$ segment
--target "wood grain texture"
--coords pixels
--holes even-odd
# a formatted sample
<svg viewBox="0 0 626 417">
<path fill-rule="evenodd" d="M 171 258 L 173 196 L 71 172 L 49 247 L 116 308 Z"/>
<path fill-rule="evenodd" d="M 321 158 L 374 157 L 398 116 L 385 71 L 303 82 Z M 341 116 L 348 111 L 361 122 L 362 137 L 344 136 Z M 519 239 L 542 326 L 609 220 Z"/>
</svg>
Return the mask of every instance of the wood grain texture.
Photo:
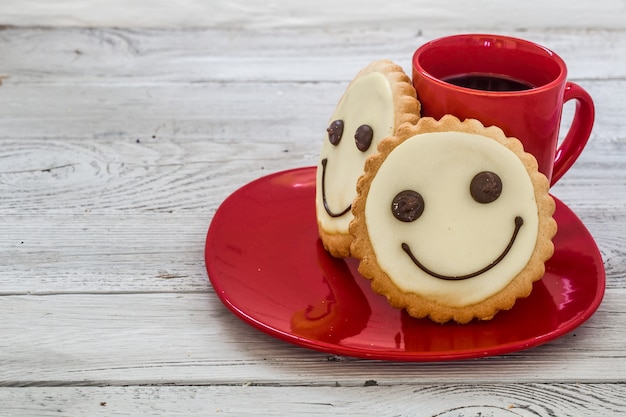
<svg viewBox="0 0 626 417">
<path fill-rule="evenodd" d="M 622 3 L 531 2 L 511 10 L 509 5 L 482 0 L 461 8 L 447 0 L 436 5 L 403 1 L 381 8 L 381 2 L 297 3 L 280 0 L 271 3 L 178 1 L 175 9 L 167 2 L 94 2 L 28 0 L 28 6 L 9 0 L 0 3 L 0 341 L 0 416 L 84 415 L 377 415 L 458 417 L 573 416 L 620 416 L 626 413 L 626 300 L 626 123 L 625 7 Z M 203 253 L 206 230 L 219 204 L 236 189 L 261 175 L 317 163 L 321 136 L 337 100 L 354 74 L 372 59 L 391 58 L 410 72 L 410 57 L 416 46 L 430 39 L 464 31 L 495 31 L 536 41 L 557 51 L 568 63 L 570 78 L 588 90 L 596 101 L 597 117 L 590 143 L 576 164 L 551 191 L 581 217 L 599 245 L 607 272 L 607 294 L 597 313 L 577 330 L 540 347 L 501 356 L 448 363 L 404 363 L 353 359 L 300 348 L 274 339 L 241 322 L 222 305 L 207 280 Z M 566 107 L 565 129 L 573 112 Z"/>
<path fill-rule="evenodd" d="M 61 0 L 52 4 L 43 0 L 28 0 L 28 7 L 18 0 L 5 0 L 0 8 L 3 24 L 21 25 L 94 26 L 163 27 L 217 27 L 223 29 L 265 28 L 338 27 L 353 29 L 395 27 L 401 26 L 454 27 L 463 30 L 478 28 L 505 29 L 510 27 L 525 28 L 574 28 L 578 27 L 616 29 L 623 29 L 624 4 L 618 0 L 608 0 L 596 3 L 581 2 L 574 4 L 566 0 L 538 3 L 531 1 L 511 5 L 496 1 L 482 0 L 466 5 L 450 0 L 443 0 L 436 2 L 402 0 L 391 3 L 381 0 L 370 0 L 366 3 L 355 0 L 329 1 L 325 0 L 308 3 L 295 3 L 288 0 L 277 0 L 270 2 L 256 2 L 248 0 L 216 0 L 209 2 L 198 0 L 179 0 L 174 3 L 162 1 L 136 0 L 130 5 L 122 1 L 91 0 L 87 3 L 79 0 Z"/>
<path fill-rule="evenodd" d="M 205 416 L 305 416 L 313 415 L 358 416 L 447 417 L 553 417 L 576 417 L 589 416 L 620 417 L 626 410 L 624 385 L 606 384 L 557 384 L 460 385 L 456 384 L 428 385 L 416 384 L 389 386 L 374 385 L 375 380 L 368 380 L 368 387 L 316 386 L 292 387 L 288 396 L 281 387 L 250 384 L 226 386 L 74 387 L 57 387 L 7 388 L 0 390 L 0 403 L 10 405 L 2 410 L 13 417 L 30 416 L 107 416 L 123 414 L 132 409 L 133 415 L 182 417 Z"/>
<path fill-rule="evenodd" d="M 449 382 L 470 384 L 478 381 L 496 383 L 542 382 L 623 382 L 625 356 L 623 348 L 626 299 L 624 291 L 611 291 L 597 313 L 586 323 L 566 336 L 540 347 L 498 357 L 447 363 L 402 363 L 345 358 L 311 351 L 284 343 L 246 325 L 227 311 L 213 294 L 172 292 L 165 293 L 132 293 L 122 294 L 90 293 L 2 296 L 2 316 L 8 318 L 0 326 L 3 336 L 0 349 L 5 359 L 0 364 L 1 386 L 74 385 L 208 384 L 212 385 L 231 384 L 327 385 L 358 386 L 370 378 L 382 385 Z"/>
<path fill-rule="evenodd" d="M 59 28 L 37 27 L 31 28 L 5 27 L 0 29 L 0 51 L 3 55 L 2 72 L 11 76 L 6 83 L 69 83 L 76 84 L 112 82 L 147 86 L 159 83 L 186 82 L 195 84 L 212 82 L 227 83 L 239 81 L 258 86 L 267 83 L 293 83 L 348 82 L 364 66 L 372 60 L 385 58 L 394 60 L 410 73 L 412 52 L 426 41 L 460 32 L 458 28 L 438 29 L 389 28 L 385 30 L 367 30 L 349 31 L 338 29 L 249 30 L 233 31 L 206 28 L 192 29 L 181 28 L 165 30 L 110 28 Z M 626 34 L 622 31 L 583 28 L 564 31 L 552 29 L 542 30 L 505 28 L 497 33 L 520 37 L 545 45 L 560 55 L 567 63 L 570 80 L 624 79 L 626 57 L 614 51 L 626 42 Z M 46 66 L 40 66 L 40 52 L 45 52 Z"/>
</svg>

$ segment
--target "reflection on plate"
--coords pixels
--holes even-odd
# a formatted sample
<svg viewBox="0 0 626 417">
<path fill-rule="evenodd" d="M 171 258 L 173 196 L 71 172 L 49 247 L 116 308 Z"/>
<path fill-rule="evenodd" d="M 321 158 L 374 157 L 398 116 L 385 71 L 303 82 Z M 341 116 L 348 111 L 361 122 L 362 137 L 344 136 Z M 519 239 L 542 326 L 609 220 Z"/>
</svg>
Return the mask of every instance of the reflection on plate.
<svg viewBox="0 0 626 417">
<path fill-rule="evenodd" d="M 493 320 L 460 325 L 451 323 L 440 325 L 425 319 L 414 319 L 402 311 L 390 307 L 382 296 L 375 294 L 369 287 L 370 282 L 358 275 L 356 259 L 335 259 L 326 253 L 319 242 L 315 214 L 315 166 L 272 174 L 249 183 L 228 197 L 216 212 L 208 232 L 205 250 L 206 267 L 213 287 L 223 303 L 235 314 L 250 325 L 284 341 L 333 354 L 375 359 L 410 361 L 440 361 L 472 358 L 501 354 L 531 347 L 550 341 L 576 328 L 593 314 L 602 300 L 605 286 L 605 274 L 602 259 L 593 238 L 579 219 L 567 206 L 557 200 L 555 217 L 560 228 L 554 240 L 555 254 L 546 265 L 546 275 L 536 283 L 529 298 L 518 300 L 512 310 L 498 313 Z"/>
</svg>

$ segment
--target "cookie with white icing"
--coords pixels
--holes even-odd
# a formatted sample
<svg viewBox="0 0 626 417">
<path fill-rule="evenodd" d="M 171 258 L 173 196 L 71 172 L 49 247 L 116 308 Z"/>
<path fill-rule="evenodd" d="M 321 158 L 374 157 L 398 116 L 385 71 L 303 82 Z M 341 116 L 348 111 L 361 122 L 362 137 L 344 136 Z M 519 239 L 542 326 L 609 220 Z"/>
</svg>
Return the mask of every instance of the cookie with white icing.
<svg viewBox="0 0 626 417">
<path fill-rule="evenodd" d="M 521 143 L 515 138 L 507 138 L 498 127 L 486 128 L 476 120 L 461 121 L 449 114 L 440 120 L 422 118 L 415 126 L 403 126 L 395 137 L 386 139 L 379 145 L 379 153 L 369 158 L 357 187 L 358 194 L 353 204 L 354 219 L 349 227 L 355 238 L 350 251 L 360 260 L 359 270 L 362 275 L 372 280 L 372 289 L 385 296 L 393 307 L 405 308 L 410 315 L 417 318 L 428 317 L 437 322 L 454 321 L 465 324 L 475 318 L 485 320 L 491 319 L 498 311 L 512 308 L 517 299 L 530 295 L 534 281 L 540 280 L 545 271 L 544 262 L 553 255 L 552 239 L 556 232 L 556 221 L 552 218 L 556 206 L 549 194 L 549 181 L 537 169 L 536 158 L 524 151 Z"/>
<path fill-rule="evenodd" d="M 371 63 L 356 75 L 339 101 L 329 123 L 322 146 L 316 180 L 316 209 L 319 234 L 325 248 L 335 257 L 346 257 L 350 255 L 350 247 L 352 236 L 349 231 L 349 224 L 353 217 L 351 210 L 352 203 L 356 195 L 356 182 L 363 172 L 365 160 L 376 152 L 379 142 L 386 137 L 393 136 L 400 125 L 404 123 L 416 123 L 419 118 L 420 105 L 410 79 L 399 66 L 388 60 L 380 60 Z"/>
</svg>

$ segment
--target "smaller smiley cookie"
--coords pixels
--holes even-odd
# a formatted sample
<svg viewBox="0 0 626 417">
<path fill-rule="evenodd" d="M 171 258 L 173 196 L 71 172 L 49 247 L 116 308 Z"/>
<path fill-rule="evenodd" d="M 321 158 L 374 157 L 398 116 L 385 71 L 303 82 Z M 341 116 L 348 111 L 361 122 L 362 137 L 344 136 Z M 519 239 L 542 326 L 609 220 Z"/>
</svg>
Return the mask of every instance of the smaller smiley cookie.
<svg viewBox="0 0 626 417">
<path fill-rule="evenodd" d="M 319 235 L 325 249 L 336 257 L 346 257 L 350 255 L 350 246 L 353 238 L 349 231 L 349 224 L 353 217 L 351 210 L 352 203 L 356 195 L 356 182 L 363 172 L 365 160 L 377 151 L 377 146 L 382 139 L 394 135 L 399 126 L 405 123 L 416 123 L 419 118 L 420 105 L 410 79 L 399 66 L 388 60 L 380 60 L 371 63 L 356 75 L 339 101 L 329 123 L 322 147 L 316 177 L 316 210 Z"/>
<path fill-rule="evenodd" d="M 354 219 L 349 227 L 355 238 L 351 250 L 353 255 L 360 260 L 359 273 L 372 280 L 372 289 L 386 297 L 392 306 L 406 309 L 411 316 L 418 318 L 429 317 L 434 321 L 442 323 L 452 320 L 465 324 L 475 318 L 483 320 L 491 319 L 498 311 L 512 308 L 516 299 L 529 296 L 534 282 L 540 279 L 545 271 L 544 262 L 553 255 L 552 239 L 556 232 L 556 223 L 553 217 L 555 203 L 548 193 L 549 185 L 547 178 L 538 172 L 535 158 L 524 150 L 516 138 L 507 138 L 498 127 L 485 128 L 478 120 L 461 121 L 449 115 L 438 120 L 423 117 L 415 126 L 403 126 L 395 137 L 386 139 L 379 145 L 379 153 L 369 158 L 357 187 L 358 194 L 353 204 Z"/>
</svg>

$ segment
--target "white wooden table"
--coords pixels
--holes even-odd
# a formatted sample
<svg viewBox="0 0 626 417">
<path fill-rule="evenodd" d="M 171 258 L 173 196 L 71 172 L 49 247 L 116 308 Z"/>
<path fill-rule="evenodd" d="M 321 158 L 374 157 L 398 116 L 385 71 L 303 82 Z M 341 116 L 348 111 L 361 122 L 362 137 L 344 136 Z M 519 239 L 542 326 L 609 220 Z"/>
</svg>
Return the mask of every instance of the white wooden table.
<svg viewBox="0 0 626 417">
<path fill-rule="evenodd" d="M 223 1 L 92 1 L 3 0 L 0 6 L 0 328 L 0 416 L 253 416 L 261 415 L 464 416 L 621 416 L 626 414 L 626 5 L 623 0 L 584 2 L 530 0 L 511 7 L 512 2 L 390 1 L 245 2 Z M 410 54 L 423 42 L 446 34 L 480 31 L 508 34 L 539 42 L 558 52 L 569 64 L 570 78 L 585 87 L 596 100 L 597 118 L 592 137 L 580 160 L 551 191 L 577 214 L 592 233 L 605 261 L 607 285 L 604 301 L 594 316 L 577 330 L 540 347 L 495 357 L 444 363 L 401 363 L 339 357 L 287 344 L 262 333 L 240 321 L 221 304 L 207 279 L 203 250 L 207 229 L 218 206 L 228 195 L 251 180 L 273 172 L 316 164 L 323 130 L 340 94 L 356 72 L 373 59 L 391 58 L 410 72 Z"/>
</svg>

